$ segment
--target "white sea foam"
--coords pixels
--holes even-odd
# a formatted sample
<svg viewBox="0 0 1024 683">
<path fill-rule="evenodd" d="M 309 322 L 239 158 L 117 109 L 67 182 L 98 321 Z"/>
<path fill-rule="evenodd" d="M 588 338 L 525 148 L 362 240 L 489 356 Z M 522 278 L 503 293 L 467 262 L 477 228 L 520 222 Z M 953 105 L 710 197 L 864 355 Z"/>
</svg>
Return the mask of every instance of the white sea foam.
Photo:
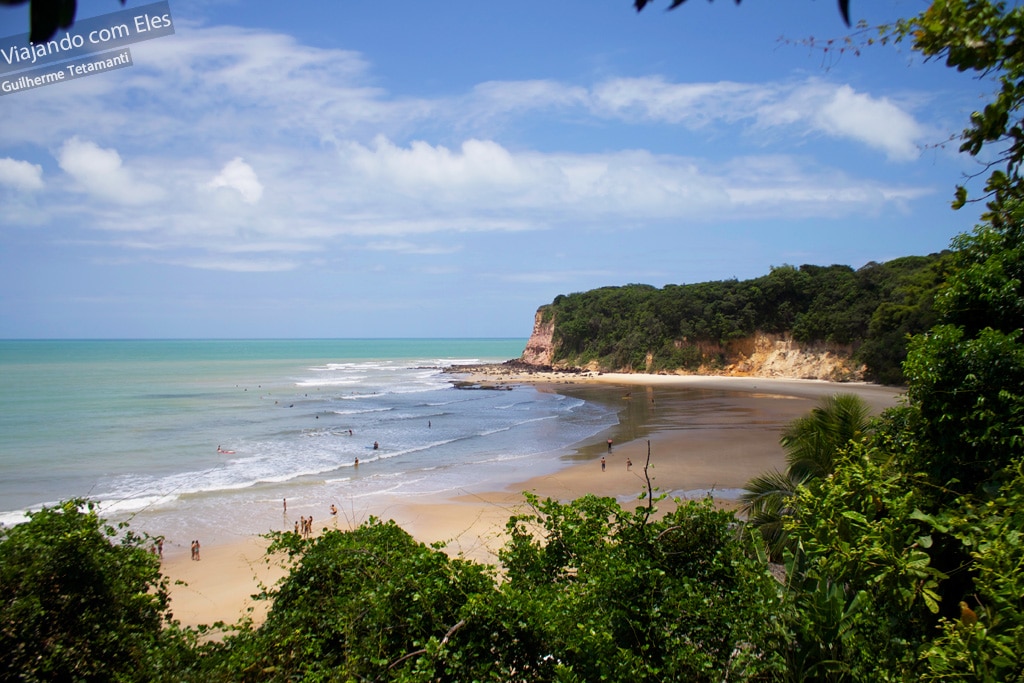
<svg viewBox="0 0 1024 683">
<path fill-rule="evenodd" d="M 388 412 L 394 409 L 390 407 L 382 407 L 378 408 L 368 408 L 345 410 L 334 409 L 329 412 L 339 415 L 357 415 L 371 413 Z"/>
<path fill-rule="evenodd" d="M 171 504 L 177 500 L 179 496 L 173 495 L 152 495 L 114 500 L 99 500 L 99 508 L 101 513 L 107 515 L 114 515 L 132 512 L 137 512 L 148 508 Z"/>
</svg>

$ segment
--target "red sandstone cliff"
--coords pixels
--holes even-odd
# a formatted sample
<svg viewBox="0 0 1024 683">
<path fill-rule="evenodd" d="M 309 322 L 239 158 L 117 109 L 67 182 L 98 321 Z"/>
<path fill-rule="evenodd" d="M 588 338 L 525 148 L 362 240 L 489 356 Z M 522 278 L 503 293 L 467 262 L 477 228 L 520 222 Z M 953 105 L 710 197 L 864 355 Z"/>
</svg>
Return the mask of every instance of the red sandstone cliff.
<svg viewBox="0 0 1024 683">
<path fill-rule="evenodd" d="M 548 321 L 544 322 L 545 309 L 543 307 L 536 312 L 533 330 L 521 357 L 522 361 L 531 365 L 542 366 L 548 366 L 552 364 L 553 350 L 554 317 L 550 316 Z"/>
</svg>

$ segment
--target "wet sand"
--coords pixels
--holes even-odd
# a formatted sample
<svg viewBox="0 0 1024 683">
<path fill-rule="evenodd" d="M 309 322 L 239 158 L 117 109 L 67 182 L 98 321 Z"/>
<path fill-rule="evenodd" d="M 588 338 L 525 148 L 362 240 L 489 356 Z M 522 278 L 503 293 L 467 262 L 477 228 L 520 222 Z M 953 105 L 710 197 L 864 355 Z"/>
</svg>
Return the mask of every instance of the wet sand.
<svg viewBox="0 0 1024 683">
<path fill-rule="evenodd" d="M 807 413 L 822 397 L 837 393 L 857 393 L 876 413 L 899 402 L 900 389 L 861 383 L 833 383 L 809 380 L 721 377 L 607 374 L 585 376 L 556 373 L 530 373 L 526 375 L 473 375 L 471 381 L 511 384 L 530 383 L 540 389 L 613 404 L 619 412 L 619 425 L 581 444 L 563 459 L 566 467 L 553 474 L 535 477 L 526 468 L 521 476 L 491 490 L 468 489 L 444 498 L 410 501 L 383 496 L 316 521 L 315 528 L 351 528 L 372 516 L 394 520 L 422 543 L 445 542 L 447 552 L 492 565 L 503 541 L 505 524 L 511 515 L 525 511 L 523 491 L 567 502 L 587 494 L 614 497 L 627 508 L 641 504 L 638 498 L 648 488 L 644 470 L 650 448 L 649 476 L 655 493 L 675 498 L 702 498 L 710 493 L 719 505 L 730 506 L 747 480 L 769 469 L 784 467 L 784 455 L 777 438 L 787 423 Z M 274 582 L 284 571 L 267 565 L 263 557 L 264 539 L 256 537 L 203 548 L 202 560 L 193 562 L 184 549 L 165 555 L 164 572 L 170 579 L 186 581 L 187 586 L 171 586 L 174 616 L 187 626 L 220 621 L 232 623 L 249 613 L 258 623 L 267 605 L 255 602 L 248 597 L 258 590 L 258 582 Z"/>
</svg>

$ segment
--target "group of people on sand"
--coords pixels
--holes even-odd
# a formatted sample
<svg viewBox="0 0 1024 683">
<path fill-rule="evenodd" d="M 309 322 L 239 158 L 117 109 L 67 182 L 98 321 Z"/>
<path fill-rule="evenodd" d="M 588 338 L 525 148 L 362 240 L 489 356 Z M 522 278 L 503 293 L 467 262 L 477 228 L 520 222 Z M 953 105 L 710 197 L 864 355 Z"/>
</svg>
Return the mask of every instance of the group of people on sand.
<svg viewBox="0 0 1024 683">
<path fill-rule="evenodd" d="M 305 516 L 301 516 L 299 521 L 296 521 L 294 531 L 296 535 L 300 535 L 305 538 L 308 538 L 311 533 L 312 535 L 313 525 L 313 517 L 306 518 Z"/>
<path fill-rule="evenodd" d="M 191 543 L 191 559 L 194 561 L 200 561 L 200 542 L 197 540 L 193 540 Z"/>
<path fill-rule="evenodd" d="M 294 533 L 307 539 L 313 532 L 313 517 L 300 516 L 299 520 L 295 521 L 294 526 Z M 330 515 L 337 515 L 338 510 L 335 504 L 330 505 Z M 198 554 L 198 541 L 194 541 L 194 555 Z M 195 555 L 193 559 L 198 559 Z"/>
</svg>

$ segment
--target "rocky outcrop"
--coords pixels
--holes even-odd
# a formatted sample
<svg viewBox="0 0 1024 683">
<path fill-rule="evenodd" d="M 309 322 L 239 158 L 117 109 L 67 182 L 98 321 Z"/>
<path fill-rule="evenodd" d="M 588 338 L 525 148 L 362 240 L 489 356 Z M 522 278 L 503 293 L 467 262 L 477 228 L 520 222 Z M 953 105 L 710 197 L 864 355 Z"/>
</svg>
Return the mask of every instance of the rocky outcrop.
<svg viewBox="0 0 1024 683">
<path fill-rule="evenodd" d="M 530 365 L 539 366 L 551 366 L 554 355 L 553 337 L 554 329 L 554 316 L 550 314 L 544 306 L 536 312 L 533 330 L 521 357 L 521 361 Z"/>
<path fill-rule="evenodd" d="M 852 361 L 854 349 L 851 345 L 837 345 L 821 343 L 806 344 L 794 341 L 787 335 L 757 333 L 752 336 L 729 343 L 725 355 L 726 363 L 719 374 L 744 376 L 779 377 L 836 381 L 858 381 L 864 378 L 865 367 Z"/>
<path fill-rule="evenodd" d="M 858 381 L 864 378 L 865 367 L 852 361 L 854 347 L 847 345 L 836 345 L 821 343 L 807 344 L 794 341 L 789 335 L 757 333 L 751 336 L 732 341 L 725 345 L 703 342 L 697 345 L 702 356 L 717 361 L 703 365 L 695 374 L 813 379 L 835 381 Z M 519 361 L 531 366 L 553 366 L 564 369 L 565 363 L 554 363 L 554 316 L 543 306 L 536 314 L 533 330 Z M 595 366 L 586 369 L 626 372 L 652 370 L 649 368 L 599 368 Z M 688 374 L 680 369 L 677 374 Z"/>
</svg>

